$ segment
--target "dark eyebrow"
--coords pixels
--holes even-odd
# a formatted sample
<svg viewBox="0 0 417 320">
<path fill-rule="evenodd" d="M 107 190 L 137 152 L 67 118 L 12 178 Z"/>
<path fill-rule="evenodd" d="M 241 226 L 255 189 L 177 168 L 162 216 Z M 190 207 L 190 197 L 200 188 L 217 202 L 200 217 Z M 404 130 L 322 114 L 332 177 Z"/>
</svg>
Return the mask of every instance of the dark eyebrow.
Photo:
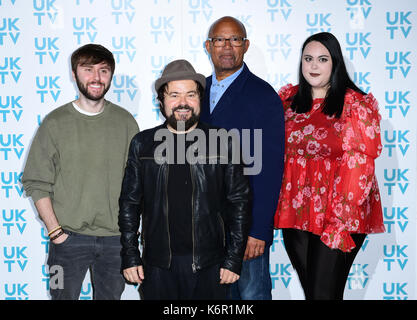
<svg viewBox="0 0 417 320">
<path fill-rule="evenodd" d="M 192 90 L 185 92 L 186 94 L 191 93 L 197 93 L 197 90 Z M 169 93 L 167 94 L 175 93 L 179 94 L 182 92 L 176 91 L 171 91 L 166 93 Z"/>
<path fill-rule="evenodd" d="M 325 54 L 323 55 L 318 56 L 319 58 L 324 57 L 330 57 L 330 55 Z M 313 57 L 311 56 L 313 55 L 307 54 L 303 54 L 303 56 Z"/>
<path fill-rule="evenodd" d="M 81 63 L 83 64 L 79 64 L 79 66 L 84 67 L 91 67 L 95 65 L 96 64 L 90 63 Z M 101 69 L 105 68 L 107 69 L 111 69 L 111 68 L 108 64 L 104 64 L 101 68 L 100 66 Z"/>
</svg>

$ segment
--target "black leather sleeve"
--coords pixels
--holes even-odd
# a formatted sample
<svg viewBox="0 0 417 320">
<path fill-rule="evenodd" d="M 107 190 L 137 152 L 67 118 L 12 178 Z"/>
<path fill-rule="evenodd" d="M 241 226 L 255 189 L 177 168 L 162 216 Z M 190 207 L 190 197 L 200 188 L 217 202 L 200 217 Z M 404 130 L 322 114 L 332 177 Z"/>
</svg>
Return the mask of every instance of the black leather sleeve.
<svg viewBox="0 0 417 320">
<path fill-rule="evenodd" d="M 229 156 L 228 163 L 225 170 L 225 185 L 227 204 L 227 208 L 223 216 L 226 227 L 229 233 L 226 248 L 226 257 L 222 267 L 240 275 L 240 273 L 250 227 L 250 209 L 251 195 L 248 177 L 244 176 L 242 164 L 233 163 L 232 158 L 232 142 L 229 140 Z"/>
<path fill-rule="evenodd" d="M 142 265 L 142 261 L 140 257 L 139 244 L 139 229 L 141 212 L 143 197 L 143 193 L 141 171 L 141 163 L 139 159 L 140 147 L 139 138 L 137 134 L 132 140 L 130 145 L 127 163 L 121 189 L 121 194 L 119 200 L 119 217 L 118 221 L 121 234 L 121 242 L 122 246 L 121 255 L 122 261 L 121 270 L 123 270 L 130 267 Z"/>
</svg>

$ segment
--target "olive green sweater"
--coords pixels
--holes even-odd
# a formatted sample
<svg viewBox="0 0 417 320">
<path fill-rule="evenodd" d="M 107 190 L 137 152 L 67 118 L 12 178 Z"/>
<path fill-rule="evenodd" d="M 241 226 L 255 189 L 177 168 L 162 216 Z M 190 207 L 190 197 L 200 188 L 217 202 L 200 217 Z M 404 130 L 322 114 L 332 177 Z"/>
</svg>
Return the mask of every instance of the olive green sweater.
<svg viewBox="0 0 417 320">
<path fill-rule="evenodd" d="M 22 177 L 22 181 L 26 194 L 32 198 L 34 202 L 45 197 L 50 197 L 59 223 L 65 229 L 84 234 L 98 236 L 110 236 L 119 234 L 118 225 L 118 201 L 130 142 L 133 136 L 139 131 L 137 122 L 128 111 L 105 100 L 104 110 L 99 114 L 92 116 L 85 115 L 77 111 L 70 102 L 54 110 L 44 119 L 33 140 Z"/>
</svg>

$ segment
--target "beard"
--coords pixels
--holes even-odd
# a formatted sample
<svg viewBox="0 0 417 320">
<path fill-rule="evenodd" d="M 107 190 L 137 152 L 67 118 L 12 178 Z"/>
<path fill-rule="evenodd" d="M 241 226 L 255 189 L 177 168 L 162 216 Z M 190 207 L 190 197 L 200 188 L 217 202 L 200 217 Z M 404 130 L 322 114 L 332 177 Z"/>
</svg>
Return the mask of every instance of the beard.
<svg viewBox="0 0 417 320">
<path fill-rule="evenodd" d="M 105 87 L 105 84 L 100 82 L 93 82 L 87 83 L 87 86 L 80 82 L 77 76 L 78 75 L 75 75 L 76 83 L 80 93 L 84 95 L 87 99 L 94 101 L 97 101 L 102 99 L 110 88 L 110 84 L 108 87 Z M 96 84 L 103 85 L 104 87 L 103 93 L 99 95 L 93 95 L 88 92 L 88 88 L 87 88 L 89 84 Z"/>
<path fill-rule="evenodd" d="M 161 107 L 161 112 L 164 116 L 166 118 L 167 124 L 175 130 L 180 132 L 185 131 L 187 131 L 194 125 L 198 122 L 200 118 L 200 114 L 195 113 L 193 108 L 187 105 L 181 105 L 176 107 L 172 109 L 172 113 L 171 115 L 167 117 L 164 110 L 164 106 L 162 104 Z M 175 111 L 179 110 L 181 109 L 186 110 L 190 110 L 191 114 L 190 118 L 186 119 L 176 119 L 175 115 Z"/>
</svg>

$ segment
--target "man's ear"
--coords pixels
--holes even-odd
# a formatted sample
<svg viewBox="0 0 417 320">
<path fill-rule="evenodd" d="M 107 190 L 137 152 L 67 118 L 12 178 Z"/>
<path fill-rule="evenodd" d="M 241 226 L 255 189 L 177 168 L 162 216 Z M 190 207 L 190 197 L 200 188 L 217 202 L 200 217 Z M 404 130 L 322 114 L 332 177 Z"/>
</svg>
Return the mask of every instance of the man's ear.
<svg viewBox="0 0 417 320">
<path fill-rule="evenodd" d="M 210 42 L 211 41 L 207 40 L 205 42 L 205 47 L 208 54 L 211 55 Z"/>
<path fill-rule="evenodd" d="M 250 42 L 248 38 L 245 42 L 245 43 L 244 47 L 245 45 L 244 53 L 246 53 L 250 45 Z"/>
</svg>

